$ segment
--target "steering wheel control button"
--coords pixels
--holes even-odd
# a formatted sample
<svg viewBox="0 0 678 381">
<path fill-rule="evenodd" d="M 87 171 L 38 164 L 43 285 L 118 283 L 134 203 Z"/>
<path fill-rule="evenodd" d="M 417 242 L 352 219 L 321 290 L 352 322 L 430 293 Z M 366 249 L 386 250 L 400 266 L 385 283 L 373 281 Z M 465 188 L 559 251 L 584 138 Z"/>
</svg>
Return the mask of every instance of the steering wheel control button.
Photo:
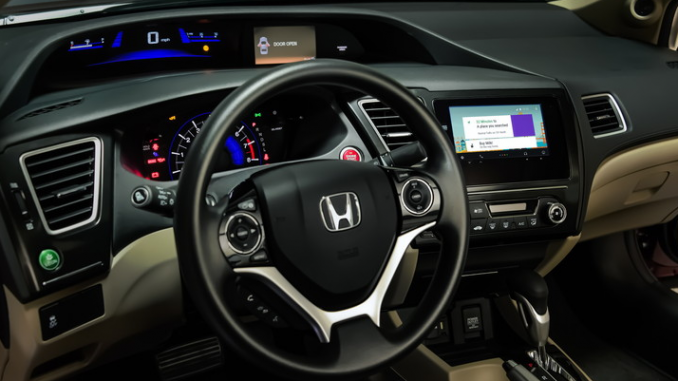
<svg viewBox="0 0 678 381">
<path fill-rule="evenodd" d="M 250 254 L 257 250 L 262 240 L 262 236 L 260 226 L 256 219 L 247 213 L 236 213 L 230 217 L 225 227 L 225 232 L 227 236 L 228 244 L 233 251 L 240 254 Z"/>
<path fill-rule="evenodd" d="M 286 321 L 274 310 L 266 303 L 259 298 L 255 293 L 244 287 L 239 287 L 239 291 L 245 306 L 251 313 L 266 323 L 274 327 L 287 327 L 288 325 Z"/>
<path fill-rule="evenodd" d="M 241 241 L 247 241 L 247 240 L 249 237 L 249 229 L 246 228 L 241 226 L 239 226 L 236 228 L 236 232 L 235 234 L 237 238 Z"/>
<path fill-rule="evenodd" d="M 41 252 L 39 256 L 39 263 L 41 267 L 45 270 L 49 271 L 53 271 L 57 270 L 60 266 L 62 262 L 61 257 L 55 250 L 50 249 L 46 249 Z"/>
<path fill-rule="evenodd" d="M 409 195 L 409 198 L 412 203 L 417 204 L 421 203 L 423 196 L 421 192 L 417 190 L 412 190 Z"/>
<path fill-rule="evenodd" d="M 410 172 L 401 171 L 397 171 L 395 176 L 398 182 L 402 182 L 405 181 L 410 178 L 411 174 Z"/>
<path fill-rule="evenodd" d="M 413 178 L 406 182 L 403 188 L 401 196 L 405 209 L 412 214 L 419 216 L 423 215 L 429 211 L 433 203 L 433 192 L 428 183 L 421 179 Z"/>
<path fill-rule="evenodd" d="M 268 261 L 268 257 L 266 251 L 262 250 L 260 250 L 260 251 L 254 254 L 250 257 L 250 262 L 255 263 L 263 263 Z"/>
<path fill-rule="evenodd" d="M 469 212 L 471 216 L 472 220 L 474 218 L 485 218 L 489 217 L 489 215 L 487 207 L 484 202 L 474 202 L 469 204 Z"/>
<path fill-rule="evenodd" d="M 350 161 L 357 161 L 359 162 L 363 160 L 361 152 L 357 148 L 349 146 L 341 150 L 340 157 L 341 160 Z"/>
<path fill-rule="evenodd" d="M 256 204 L 254 200 L 255 199 L 248 199 L 241 202 L 237 204 L 238 209 L 245 211 L 249 211 L 253 212 L 257 210 Z"/>
<path fill-rule="evenodd" d="M 553 203 L 549 205 L 549 206 L 547 215 L 550 221 L 554 224 L 559 224 L 565 221 L 566 217 L 567 217 L 567 213 L 566 209 L 564 205 L 560 203 Z"/>
</svg>

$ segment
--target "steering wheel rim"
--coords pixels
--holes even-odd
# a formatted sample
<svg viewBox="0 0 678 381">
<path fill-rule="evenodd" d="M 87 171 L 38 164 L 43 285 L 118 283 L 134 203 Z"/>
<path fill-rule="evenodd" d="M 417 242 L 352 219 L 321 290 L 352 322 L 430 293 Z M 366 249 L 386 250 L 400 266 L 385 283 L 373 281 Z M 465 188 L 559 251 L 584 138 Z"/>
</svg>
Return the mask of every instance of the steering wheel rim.
<svg viewBox="0 0 678 381">
<path fill-rule="evenodd" d="M 280 66 L 270 70 L 240 86 L 220 103 L 194 142 L 185 162 L 177 191 L 174 222 L 175 238 L 183 281 L 195 305 L 219 337 L 245 359 L 254 359 L 268 369 L 298 378 L 321 379 L 349 379 L 368 375 L 402 357 L 419 344 L 448 305 L 460 280 L 468 244 L 469 222 L 465 183 L 454 149 L 435 118 L 409 90 L 394 80 L 364 65 L 338 60 L 316 60 Z M 318 359 L 282 351 L 255 338 L 226 301 L 237 291 L 233 280 L 239 276 L 225 259 L 217 238 L 223 217 L 224 205 L 208 206 L 204 200 L 217 160 L 220 147 L 241 116 L 260 103 L 287 90 L 308 85 L 330 85 L 348 88 L 376 97 L 396 110 L 422 143 L 428 158 L 420 172 L 434 184 L 441 205 L 434 224 L 442 242 L 441 253 L 437 271 L 423 300 L 405 325 L 387 334 L 361 319 L 351 319 L 334 328 L 338 337 L 331 355 Z M 413 239 L 415 230 L 409 230 L 410 235 L 401 234 L 400 238 Z M 417 233 L 430 225 L 419 223 Z"/>
</svg>

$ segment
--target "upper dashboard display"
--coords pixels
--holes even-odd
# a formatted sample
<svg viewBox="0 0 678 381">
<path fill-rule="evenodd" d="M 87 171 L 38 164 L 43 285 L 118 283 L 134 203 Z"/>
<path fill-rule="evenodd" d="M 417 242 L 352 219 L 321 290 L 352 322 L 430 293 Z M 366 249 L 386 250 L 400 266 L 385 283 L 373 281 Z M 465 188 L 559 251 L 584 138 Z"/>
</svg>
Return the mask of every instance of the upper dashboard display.
<svg viewBox="0 0 678 381">
<path fill-rule="evenodd" d="M 46 93 L 146 75 L 240 68 L 251 68 L 314 59 L 340 59 L 366 63 L 409 62 L 435 63 L 434 59 L 420 41 L 398 27 L 374 20 L 368 24 L 349 18 L 331 18 L 317 17 L 313 23 L 298 23 L 300 19 L 263 17 L 259 15 L 239 16 L 224 14 L 214 14 L 206 16 L 166 18 L 109 26 L 78 32 L 53 41 L 53 49 L 41 64 L 32 91 L 34 96 Z"/>
<path fill-rule="evenodd" d="M 281 27 L 278 26 L 274 27 L 254 27 L 254 40 L 256 44 L 254 51 L 255 61 L 255 65 L 280 64 L 316 59 L 316 41 L 315 28 L 311 26 L 291 26 Z"/>
</svg>

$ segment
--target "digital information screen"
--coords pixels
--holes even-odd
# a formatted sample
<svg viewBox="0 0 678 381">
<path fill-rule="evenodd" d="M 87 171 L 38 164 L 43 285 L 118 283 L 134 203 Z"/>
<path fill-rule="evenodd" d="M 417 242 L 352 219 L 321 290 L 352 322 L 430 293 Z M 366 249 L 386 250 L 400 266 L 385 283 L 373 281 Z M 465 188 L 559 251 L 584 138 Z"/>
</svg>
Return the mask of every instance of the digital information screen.
<svg viewBox="0 0 678 381">
<path fill-rule="evenodd" d="M 448 108 L 453 139 L 456 151 L 463 159 L 481 159 L 534 156 L 549 156 L 548 147 L 543 116 L 540 104 L 523 104 L 521 105 L 490 105 L 452 106 Z"/>
<path fill-rule="evenodd" d="M 278 26 L 274 27 L 254 27 L 254 49 L 255 65 L 261 65 L 280 64 L 308 60 L 316 59 L 316 39 L 315 28 L 312 26 Z"/>
</svg>

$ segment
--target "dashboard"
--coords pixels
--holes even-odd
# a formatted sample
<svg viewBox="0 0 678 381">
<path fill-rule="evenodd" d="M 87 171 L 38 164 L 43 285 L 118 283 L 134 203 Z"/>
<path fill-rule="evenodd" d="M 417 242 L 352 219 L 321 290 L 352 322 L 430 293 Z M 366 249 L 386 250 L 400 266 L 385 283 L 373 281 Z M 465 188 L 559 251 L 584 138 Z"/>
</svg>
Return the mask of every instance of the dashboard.
<svg viewBox="0 0 678 381">
<path fill-rule="evenodd" d="M 300 6 L 190 8 L 114 14 L 105 17 L 0 28 L 0 213 L 1 270 L 10 309 L 25 319 L 38 336 L 27 338 L 35 349 L 16 372 L 18 379 L 57 379 L 66 368 L 84 366 L 77 358 L 93 358 L 160 322 L 175 325 L 182 313 L 175 303 L 181 288 L 173 244 L 171 207 L 186 156 L 220 104 L 237 88 L 277 65 L 308 60 L 347 60 L 364 64 L 402 83 L 427 107 L 453 144 L 463 172 L 469 205 L 470 241 L 465 275 L 495 273 L 522 265 L 550 271 L 578 240 L 666 220 L 678 209 L 673 183 L 661 174 L 675 171 L 675 149 L 676 133 L 673 101 L 678 79 L 668 62 L 675 62 L 675 51 L 602 34 L 570 12 L 549 4 L 473 3 L 394 3 Z M 416 165 L 427 159 L 413 154 L 417 139 L 395 110 L 369 94 L 317 83 L 279 93 L 240 116 L 234 133 L 220 143 L 221 151 L 208 194 L 216 203 L 252 174 L 276 166 L 312 160 L 345 160 L 378 163 L 385 166 Z M 49 330 L 49 309 L 75 295 L 93 306 L 83 318 L 61 324 L 58 332 Z M 424 279 L 436 266 L 424 259 L 440 251 L 440 239 L 427 230 L 411 242 L 422 258 L 418 265 Z M 111 339 L 108 328 L 126 326 L 136 319 L 141 323 Z M 6 319 L 0 329 L 0 341 L 7 345 L 11 335 Z M 165 204 L 148 205 L 149 194 Z M 640 94 L 638 87 L 655 89 L 653 94 Z M 61 340 L 69 342 L 63 349 L 53 349 Z M 648 153 L 643 160 L 632 155 L 638 152 Z"/>
</svg>

